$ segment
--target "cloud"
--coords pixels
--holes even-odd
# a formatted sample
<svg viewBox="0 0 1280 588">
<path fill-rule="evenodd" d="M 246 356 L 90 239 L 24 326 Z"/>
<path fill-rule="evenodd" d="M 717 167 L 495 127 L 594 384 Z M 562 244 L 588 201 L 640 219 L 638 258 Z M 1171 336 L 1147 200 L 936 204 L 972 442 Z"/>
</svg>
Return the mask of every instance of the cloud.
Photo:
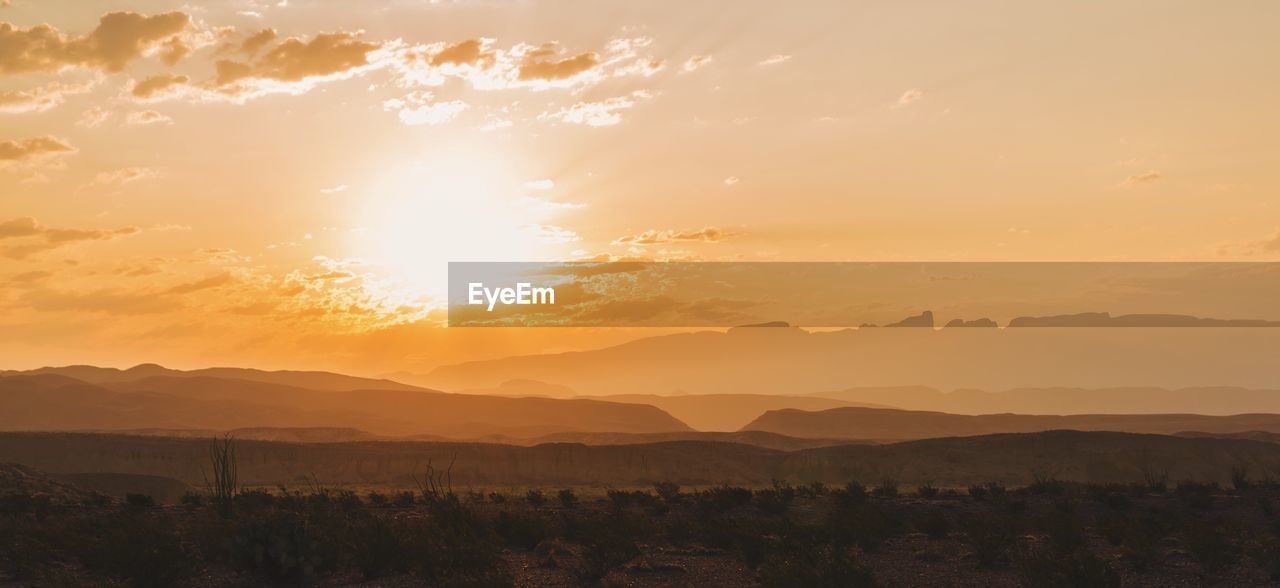
<svg viewBox="0 0 1280 588">
<path fill-rule="evenodd" d="M 582 238 L 574 231 L 566 228 L 553 225 L 543 224 L 526 226 L 526 229 L 531 231 L 536 237 L 544 240 L 565 243 L 578 241 Z"/>
<path fill-rule="evenodd" d="M 584 208 L 586 205 L 582 203 L 568 202 L 558 202 L 530 196 L 523 196 L 515 201 L 517 205 L 540 217 L 549 216 L 561 211 L 579 209 Z"/>
<path fill-rule="evenodd" d="M 127 167 L 111 171 L 99 172 L 92 181 L 84 187 L 118 185 L 123 185 L 135 181 L 156 177 L 159 174 L 154 169 L 143 167 Z"/>
<path fill-rule="evenodd" d="M 739 183 L 740 179 L 735 176 L 731 176 L 724 179 L 723 182 L 726 186 L 732 186 Z"/>
<path fill-rule="evenodd" d="M 235 283 L 235 279 L 230 273 L 222 273 L 202 279 L 173 286 L 163 291 L 166 294 L 186 294 L 208 289 L 216 288 Z"/>
<path fill-rule="evenodd" d="M 394 66 L 398 73 L 398 83 L 405 88 L 442 86 L 447 79 L 461 79 L 477 90 L 495 90 L 521 88 L 539 91 L 554 88 L 578 88 L 592 85 L 607 79 L 637 75 L 648 76 L 663 67 L 661 61 L 639 55 L 641 50 L 652 42 L 647 37 L 611 39 L 600 51 L 569 52 L 555 41 L 536 45 L 518 43 L 507 49 L 494 48 L 492 39 L 476 38 L 453 44 L 439 43 L 395 46 Z"/>
<path fill-rule="evenodd" d="M 0 141 L 0 166 L 11 165 L 21 165 L 30 166 L 46 162 L 52 158 L 73 153 L 77 150 L 64 140 L 50 136 L 44 136 L 20 139 Z"/>
<path fill-rule="evenodd" d="M 687 59 L 684 63 L 681 68 L 683 72 L 691 72 L 710 64 L 713 59 L 711 55 L 696 55 Z"/>
<path fill-rule="evenodd" d="M 16 274 L 11 276 L 7 281 L 8 285 L 28 286 L 47 281 L 55 273 L 48 271 L 30 271 Z"/>
<path fill-rule="evenodd" d="M 518 71 L 518 78 L 523 81 L 536 80 L 566 80 L 593 69 L 600 63 L 600 56 L 593 52 L 587 52 L 564 58 L 557 58 L 561 51 L 557 43 L 547 43 L 534 50 L 528 52 Z"/>
<path fill-rule="evenodd" d="M 554 188 L 555 184 L 553 180 L 547 179 L 528 180 L 523 184 L 526 189 L 542 191 Z"/>
<path fill-rule="evenodd" d="M 125 124 L 129 126 L 142 126 L 158 124 L 172 124 L 173 120 L 169 117 L 163 114 L 153 110 L 137 111 L 128 113 L 126 116 Z"/>
<path fill-rule="evenodd" d="M 0 91 L 0 113 L 8 113 L 15 114 L 47 111 L 65 102 L 65 96 L 89 92 L 93 87 L 92 83 L 69 85 L 54 81 L 42 87 L 24 91 Z"/>
<path fill-rule="evenodd" d="M 741 235 L 741 233 L 709 226 L 698 230 L 648 230 L 640 234 L 621 237 L 613 241 L 613 245 L 652 245 L 676 242 L 716 242 Z"/>
<path fill-rule="evenodd" d="M 899 98 L 893 107 L 894 108 L 902 108 L 910 105 L 922 99 L 924 95 L 923 91 L 918 89 L 908 89 Z"/>
<path fill-rule="evenodd" d="M 3 256 L 13 259 L 24 259 L 32 255 L 79 242 L 94 241 L 106 241 L 138 233 L 141 229 L 131 226 L 114 229 L 70 229 L 47 227 L 31 217 L 21 217 L 0 223 L 0 242 L 12 239 L 19 240 L 18 244 L 9 246 L 0 251 Z"/>
<path fill-rule="evenodd" d="M 181 36 L 175 36 L 161 44 L 159 55 L 160 60 L 164 65 L 173 66 L 192 52 L 192 48 L 185 42 Z"/>
<path fill-rule="evenodd" d="M 95 106 L 83 111 L 80 118 L 76 124 L 83 127 L 92 128 L 99 126 L 109 118 L 110 112 L 98 106 Z"/>
<path fill-rule="evenodd" d="M 345 184 L 341 184 L 336 186 L 326 188 L 322 188 L 318 191 L 325 194 L 334 194 L 343 192 L 347 191 L 349 187 Z"/>
<path fill-rule="evenodd" d="M 763 66 L 768 66 L 777 65 L 788 61 L 791 59 L 791 55 L 775 54 L 759 62 L 758 65 Z"/>
<path fill-rule="evenodd" d="M 190 16 L 181 12 L 172 12 L 151 16 L 130 12 L 113 12 L 102 16 L 97 27 L 88 35 L 81 37 L 64 35 L 50 25 L 42 24 L 24 30 L 9 23 L 0 23 L 0 75 L 10 75 L 37 72 L 53 73 L 69 67 L 78 67 L 119 73 L 129 63 L 184 32 L 191 23 Z"/>
<path fill-rule="evenodd" d="M 23 301 L 34 310 L 49 312 L 69 311 L 92 312 L 126 316 L 167 312 L 182 306 L 179 299 L 152 292 L 135 292 L 112 288 L 81 292 L 62 291 L 43 288 L 29 292 L 22 297 Z"/>
<path fill-rule="evenodd" d="M 8 221 L 0 222 L 0 240 L 10 238 L 31 236 L 40 234 L 42 228 L 36 219 L 29 217 L 24 217 L 13 219 Z"/>
<path fill-rule="evenodd" d="M 402 99 L 398 98 L 386 100 L 383 105 L 385 111 L 397 111 L 399 119 L 402 123 L 409 125 L 436 125 L 450 122 L 470 106 L 466 103 L 458 100 L 439 102 L 431 102 L 432 92 L 415 92 Z"/>
<path fill-rule="evenodd" d="M 245 39 L 236 50 L 240 53 L 249 56 L 255 55 L 277 37 L 277 31 L 271 28 L 264 28 Z"/>
<path fill-rule="evenodd" d="M 486 67 L 493 64 L 496 58 L 496 53 L 486 48 L 488 41 L 484 39 L 470 39 L 455 44 L 446 46 L 429 58 L 432 66 L 455 65 L 468 65 L 479 64 Z"/>
<path fill-rule="evenodd" d="M 1131 187 L 1139 185 L 1152 183 L 1160 180 L 1164 177 L 1159 173 L 1154 170 L 1139 174 L 1131 175 L 1121 182 L 1121 187 Z"/>
<path fill-rule="evenodd" d="M 636 99 L 645 99 L 650 98 L 651 94 L 645 91 L 635 91 L 631 95 L 610 98 L 597 102 L 580 102 L 554 113 L 545 113 L 539 118 L 548 119 L 555 119 L 566 123 L 587 125 L 593 127 L 610 126 L 618 124 L 622 121 L 620 111 L 632 108 L 637 104 Z"/>
<path fill-rule="evenodd" d="M 134 83 L 131 92 L 134 97 L 145 100 L 154 98 L 159 95 L 163 95 L 174 88 L 186 85 L 190 80 L 186 75 L 175 75 L 163 74 L 149 77 Z"/>
<path fill-rule="evenodd" d="M 371 61 L 371 55 L 382 47 L 379 43 L 362 41 L 357 33 L 338 32 L 318 34 L 308 41 L 295 37 L 286 39 L 270 49 L 254 62 L 244 62 L 225 59 L 215 62 L 216 77 L 211 84 L 215 92 L 238 101 L 273 93 L 302 93 L 308 91 L 317 82 L 350 78 L 362 72 L 383 65 Z"/>
</svg>

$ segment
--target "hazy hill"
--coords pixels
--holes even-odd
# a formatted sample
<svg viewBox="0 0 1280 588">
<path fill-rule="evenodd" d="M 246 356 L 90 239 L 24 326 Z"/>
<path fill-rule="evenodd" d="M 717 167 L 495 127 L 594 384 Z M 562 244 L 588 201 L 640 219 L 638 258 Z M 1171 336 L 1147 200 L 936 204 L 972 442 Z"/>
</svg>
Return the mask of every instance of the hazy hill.
<svg viewBox="0 0 1280 588">
<path fill-rule="evenodd" d="M 1209 433 L 1198 431 L 1179 432 L 1177 436 L 1197 438 L 1205 438 L 1203 437 L 1230 439 L 1243 439 L 1280 444 L 1280 433 L 1263 431 L 1251 431 L 1227 433 Z"/>
<path fill-rule="evenodd" d="M 452 438 L 471 438 L 496 434 L 524 437 L 567 431 L 629 432 L 636 433 L 690 431 L 687 425 L 652 406 L 589 400 L 571 400 L 460 395 L 419 389 L 392 390 L 321 391 L 261 382 L 198 376 L 152 376 L 133 381 L 119 381 L 95 385 L 57 374 L 0 377 L 0 430 L 30 430 L 237 429 L 263 427 L 351 427 L 379 435 L 429 434 Z"/>
<path fill-rule="evenodd" d="M 682 441 L 703 441 L 740 444 L 764 448 L 788 451 L 854 443 L 859 441 L 846 439 L 825 439 L 792 437 L 763 431 L 652 433 L 578 433 L 572 432 L 556 433 L 528 439 L 519 439 L 495 436 L 484 437 L 476 440 L 482 442 L 532 446 L 549 443 L 577 443 L 587 445 L 632 445 Z"/>
<path fill-rule="evenodd" d="M 1253 431 L 1280 432 L 1280 414 L 1247 414 L 1227 416 L 1211 416 L 1188 414 L 1109 415 L 1105 414 L 1071 415 L 1034 415 L 1012 414 L 962 415 L 937 412 L 849 407 L 810 412 L 788 409 L 767 412 L 746 426 L 744 430 L 766 431 L 794 437 L 838 438 L 884 440 L 902 440 L 957 436 L 1036 432 L 1061 429 L 1169 434 L 1185 431 L 1201 431 L 1209 433 L 1227 433 Z"/>
<path fill-rule="evenodd" d="M 1009 322 L 1008 327 L 1158 327 L 1162 328 L 1181 327 L 1280 327 L 1280 321 L 1249 319 L 1226 319 L 1208 318 L 1176 314 L 1129 314 L 1114 316 L 1105 312 L 1096 312 L 1036 317 L 1016 317 Z"/>
<path fill-rule="evenodd" d="M 154 364 L 141 364 L 124 370 L 83 365 L 56 367 L 47 367 L 24 371 L 0 370 L 0 376 L 53 374 L 71 377 L 88 383 L 103 384 L 134 381 L 150 377 L 209 377 L 250 381 L 298 387 L 314 390 L 343 391 L 366 389 L 399 390 L 417 390 L 421 388 L 385 379 L 364 378 L 328 372 L 314 371 L 268 371 L 246 368 L 217 367 L 186 371 L 170 369 Z"/>
<path fill-rule="evenodd" d="M 671 480 L 686 486 L 723 483 L 768 485 L 772 479 L 839 484 L 855 479 L 872 485 L 888 478 L 907 485 L 963 486 L 975 482 L 1000 481 L 1010 485 L 1029 484 L 1037 475 L 1092 482 L 1129 482 L 1142 480 L 1145 472 L 1167 473 L 1171 480 L 1213 480 L 1229 484 L 1232 469 L 1244 465 L 1259 476 L 1280 471 L 1280 457 L 1274 444 L 1246 440 L 1180 437 L 1103 432 L 1055 431 L 1040 433 L 933 439 L 884 445 L 844 445 L 787 452 L 731 443 L 693 441 L 624 445 L 545 444 L 531 447 L 474 443 L 378 442 L 307 444 L 254 441 L 238 442 L 240 482 L 252 485 L 300 485 L 305 478 L 329 485 L 382 485 L 414 488 L 413 473 L 421 477 L 428 462 L 439 468 L 454 460 L 452 479 L 457 490 L 501 487 L 628 486 Z M 207 457 L 208 440 L 64 433 L 0 433 L 0 462 L 16 462 L 54 474 L 109 472 L 162 476 L 199 486 Z"/>
<path fill-rule="evenodd" d="M 1280 388 L 1280 375 L 1274 368 L 1274 349 L 1280 349 L 1280 329 L 1262 328 L 942 328 L 876 328 L 810 332 L 795 327 L 698 332 L 652 337 L 593 351 L 524 356 L 439 367 L 427 376 L 433 387 L 446 390 L 489 389 L 513 379 L 531 379 L 566 386 L 584 395 L 641 394 L 817 394 L 854 387 L 879 387 L 915 384 L 941 389 L 1005 390 L 1049 385 L 1075 388 L 1236 386 L 1257 389 Z M 1208 397 L 1195 412 L 1221 413 L 1225 410 Z M 872 402 L 902 406 L 889 399 Z"/>
<path fill-rule="evenodd" d="M 663 410 L 700 431 L 737 431 L 766 411 L 787 408 L 806 410 L 820 410 L 844 406 L 885 406 L 866 403 L 827 398 L 800 396 L 745 394 L 714 394 L 665 396 L 650 394 L 621 394 L 583 398 L 651 405 Z"/>
<path fill-rule="evenodd" d="M 504 382 L 494 388 L 460 390 L 459 393 L 470 394 L 483 394 L 505 396 L 537 396 L 555 398 L 571 398 L 576 396 L 576 392 L 569 387 L 546 383 L 533 380 L 519 379 Z"/>
<path fill-rule="evenodd" d="M 873 405 L 878 404 L 910 410 L 929 410 L 961 414 L 989 414 L 1006 412 L 1028 414 L 1093 414 L 1097 413 L 1134 414 L 1160 412 L 1226 415 L 1258 412 L 1280 413 L 1280 390 L 1253 390 L 1235 387 L 1207 387 L 1170 389 L 1151 387 L 1134 387 L 1090 389 L 1061 387 L 1019 388 L 999 392 L 965 389 L 944 392 L 925 386 L 900 386 L 896 387 L 863 387 L 818 393 L 817 396 Z"/>
</svg>

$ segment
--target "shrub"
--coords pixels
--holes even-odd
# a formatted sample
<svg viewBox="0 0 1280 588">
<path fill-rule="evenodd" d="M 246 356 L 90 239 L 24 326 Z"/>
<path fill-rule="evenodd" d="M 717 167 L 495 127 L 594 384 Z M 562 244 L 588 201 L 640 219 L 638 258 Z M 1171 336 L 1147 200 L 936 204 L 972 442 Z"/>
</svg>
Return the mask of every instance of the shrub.
<svg viewBox="0 0 1280 588">
<path fill-rule="evenodd" d="M 127 493 L 125 497 L 125 504 L 127 508 L 134 509 L 148 509 L 156 507 L 156 500 L 151 496 L 146 494 L 134 493 Z"/>
<path fill-rule="evenodd" d="M 359 571 L 366 581 L 391 574 L 407 572 L 411 567 L 411 559 L 406 549 L 404 524 L 393 520 L 385 520 L 376 516 L 362 516 L 348 522 L 350 538 L 345 552 L 352 566 Z"/>
<path fill-rule="evenodd" d="M 1231 471 L 1231 478 L 1233 487 L 1239 491 L 1245 490 L 1251 487 L 1251 483 L 1248 476 L 1248 465 L 1243 463 L 1232 466 Z"/>
<path fill-rule="evenodd" d="M 247 512 L 256 512 L 270 508 L 277 503 L 277 497 L 266 490 L 259 489 L 242 491 L 238 495 L 234 497 L 234 504 L 241 509 Z M 296 494 L 292 496 L 286 493 L 281 495 L 281 502 L 286 502 L 284 506 L 300 509 L 301 505 L 295 505 L 287 504 L 289 498 L 296 498 Z"/>
<path fill-rule="evenodd" d="M 1030 494 L 1047 494 L 1060 495 L 1064 493 L 1066 488 L 1065 483 L 1050 475 L 1038 472 L 1034 472 L 1032 483 L 1025 488 Z"/>
<path fill-rule="evenodd" d="M 939 494 L 939 489 L 929 483 L 926 483 L 917 487 L 916 492 L 920 497 L 928 499 L 935 499 Z"/>
<path fill-rule="evenodd" d="M 902 516 L 877 503 L 867 503 L 856 507 L 837 509 L 828 516 L 825 532 L 836 545 L 848 545 L 855 544 L 867 551 L 874 551 L 886 540 L 902 531 Z"/>
<path fill-rule="evenodd" d="M 873 489 L 872 494 L 877 497 L 891 498 L 897 496 L 899 492 L 898 487 L 898 481 L 894 478 L 890 477 L 886 477 Z"/>
<path fill-rule="evenodd" d="M 70 538 L 72 550 L 85 567 L 128 582 L 131 586 L 146 587 L 162 587 L 185 583 L 196 571 L 196 559 L 167 518 L 153 513 L 126 511 L 109 517 L 86 522 L 77 535 Z"/>
<path fill-rule="evenodd" d="M 189 509 L 193 509 L 202 506 L 204 503 L 204 496 L 194 492 L 185 492 L 180 500 L 181 504 Z"/>
<path fill-rule="evenodd" d="M 635 542 L 652 532 L 643 519 L 634 513 L 617 511 L 613 513 L 591 513 L 578 516 L 568 516 L 565 521 L 565 536 L 585 546 L 582 580 L 592 582 L 605 576 L 613 569 L 635 558 L 640 552 Z"/>
<path fill-rule="evenodd" d="M 376 507 L 382 507 L 387 505 L 388 501 L 386 495 L 376 491 L 369 491 L 366 495 L 366 499 L 369 505 Z"/>
<path fill-rule="evenodd" d="M 780 515 L 786 512 L 796 495 L 794 487 L 782 481 L 774 480 L 772 488 L 755 491 L 756 506 L 762 511 L 769 514 Z"/>
<path fill-rule="evenodd" d="M 494 524 L 495 532 L 510 545 L 531 549 L 549 536 L 546 520 L 534 513 L 520 512 L 513 513 L 501 510 L 498 514 Z"/>
<path fill-rule="evenodd" d="M 725 512 L 732 509 L 747 504 L 751 501 L 753 494 L 749 489 L 724 485 L 697 492 L 694 496 L 698 508 L 703 511 Z"/>
<path fill-rule="evenodd" d="M 833 493 L 838 504 L 844 507 L 851 507 L 861 504 L 866 501 L 868 494 L 866 489 L 863 485 L 856 481 L 849 481 L 844 488 Z"/>
<path fill-rule="evenodd" d="M 299 582 L 313 577 L 326 560 L 312 526 L 299 514 L 286 511 L 275 511 L 259 516 L 242 518 L 236 521 L 229 553 L 231 563 L 238 568 L 273 581 L 290 582 Z"/>
<path fill-rule="evenodd" d="M 544 493 L 541 490 L 535 489 L 529 489 L 525 496 L 526 501 L 532 506 L 536 507 L 544 505 L 546 500 Z"/>
<path fill-rule="evenodd" d="M 607 491 L 607 495 L 614 510 L 622 510 L 632 505 L 653 508 L 658 506 L 658 501 L 656 496 L 646 491 L 627 491 L 612 489 Z"/>
<path fill-rule="evenodd" d="M 969 485 L 968 492 L 973 499 L 981 501 L 984 500 L 999 500 L 1004 498 L 1008 494 L 1005 486 L 997 482 L 990 482 L 982 484 Z"/>
<path fill-rule="evenodd" d="M 558 492 L 557 497 L 563 508 L 572 508 L 577 505 L 578 499 L 575 493 L 572 489 L 566 488 Z"/>
<path fill-rule="evenodd" d="M 416 498 L 413 492 L 407 491 L 402 491 L 396 495 L 394 503 L 398 507 L 410 507 L 415 504 Z"/>
<path fill-rule="evenodd" d="M 680 497 L 680 486 L 674 482 L 666 481 L 654 483 L 654 489 L 659 498 L 668 503 L 674 503 L 679 501 Z"/>
</svg>

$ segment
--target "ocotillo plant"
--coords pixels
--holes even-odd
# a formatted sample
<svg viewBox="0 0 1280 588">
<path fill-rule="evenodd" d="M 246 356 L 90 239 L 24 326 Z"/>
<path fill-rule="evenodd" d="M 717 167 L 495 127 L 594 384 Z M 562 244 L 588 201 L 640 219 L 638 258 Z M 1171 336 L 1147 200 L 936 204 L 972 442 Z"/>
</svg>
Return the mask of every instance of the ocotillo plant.
<svg viewBox="0 0 1280 588">
<path fill-rule="evenodd" d="M 206 474 L 205 480 L 208 491 L 215 506 L 220 514 L 225 517 L 230 516 L 232 511 L 234 497 L 238 490 L 237 479 L 238 472 L 234 438 L 227 434 L 222 439 L 214 438 L 209 448 L 209 457 L 212 469 L 212 479 Z"/>
</svg>

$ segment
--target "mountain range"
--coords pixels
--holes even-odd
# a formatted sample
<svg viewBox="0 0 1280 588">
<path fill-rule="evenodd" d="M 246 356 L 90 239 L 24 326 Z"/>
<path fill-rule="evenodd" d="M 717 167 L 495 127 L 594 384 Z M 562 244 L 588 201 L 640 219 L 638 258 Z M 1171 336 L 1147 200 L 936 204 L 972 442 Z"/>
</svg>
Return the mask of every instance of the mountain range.
<svg viewBox="0 0 1280 588">
<path fill-rule="evenodd" d="M 258 380 L 200 375 L 144 375 L 155 370 L 124 370 L 143 377 L 123 380 L 117 371 L 98 371 L 75 367 L 67 373 L 109 376 L 93 384 L 61 373 L 59 368 L 47 368 L 36 373 L 0 376 L 0 430 L 61 430 L 200 429 L 223 430 L 251 427 L 352 427 L 380 435 L 430 434 L 448 438 L 472 438 L 488 435 L 533 436 L 570 431 L 642 433 L 691 431 L 688 426 L 653 406 L 582 399 L 516 398 L 448 393 L 392 383 L 391 389 L 333 389 L 346 385 L 361 385 L 369 382 L 336 374 L 309 373 L 299 377 L 292 373 L 245 371 Z M 292 381 L 296 376 L 300 382 L 321 384 L 324 390 L 264 381 Z M 222 374 L 239 375 L 231 367 Z"/>
<path fill-rule="evenodd" d="M 594 397 L 625 394 L 687 395 L 706 394 L 815 395 L 856 387 L 888 387 L 910 384 L 942 389 L 1003 390 L 1052 386 L 1083 389 L 1232 387 L 1246 389 L 1280 389 L 1280 373 L 1275 369 L 1274 350 L 1280 348 L 1280 329 L 1262 328 L 875 328 L 811 331 L 793 327 L 745 328 L 655 336 L 597 350 L 521 356 L 442 366 L 413 381 L 444 390 L 494 389 L 511 380 L 533 380 Z M 1229 398 L 1203 398 L 1198 412 L 1222 414 L 1234 411 Z M 1039 414 L 1052 409 L 1047 406 L 1030 408 Z M 870 401 L 897 406 L 897 402 Z"/>
<path fill-rule="evenodd" d="M 1257 432 L 1280 433 L 1280 414 L 1246 414 L 1226 416 L 1211 416 L 1191 414 L 1108 415 L 1104 414 L 1058 415 L 998 414 L 976 415 L 960 415 L 938 412 L 848 407 L 817 411 L 804 411 L 789 409 L 769 411 L 744 427 L 743 431 L 763 431 L 792 437 L 809 438 L 891 441 L 987 435 L 1005 433 L 1029 433 L 1053 430 L 1102 431 L 1120 431 L 1133 433 L 1170 434 L 1192 431 L 1214 434 Z"/>
</svg>

